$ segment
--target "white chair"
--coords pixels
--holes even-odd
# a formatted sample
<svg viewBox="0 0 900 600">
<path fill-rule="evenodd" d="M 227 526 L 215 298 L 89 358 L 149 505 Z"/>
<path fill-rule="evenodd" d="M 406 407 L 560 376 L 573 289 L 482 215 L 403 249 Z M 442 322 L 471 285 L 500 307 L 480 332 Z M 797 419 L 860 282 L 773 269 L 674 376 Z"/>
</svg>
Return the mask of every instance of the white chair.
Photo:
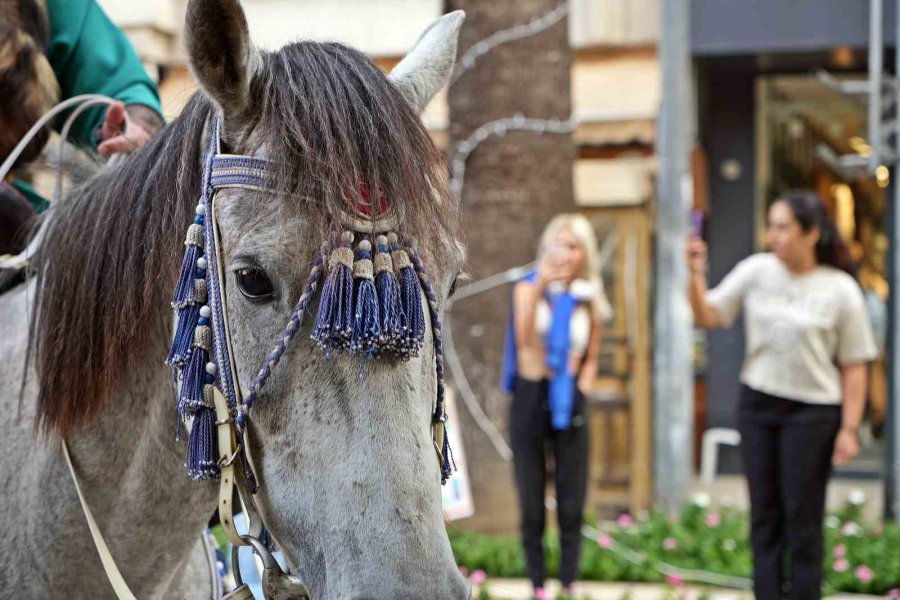
<svg viewBox="0 0 900 600">
<path fill-rule="evenodd" d="M 737 430 L 725 428 L 710 428 L 704 432 L 702 438 L 701 461 L 701 479 L 704 484 L 711 484 L 716 476 L 718 460 L 718 452 L 720 444 L 726 444 L 732 446 L 739 446 L 741 439 L 740 433 Z"/>
</svg>

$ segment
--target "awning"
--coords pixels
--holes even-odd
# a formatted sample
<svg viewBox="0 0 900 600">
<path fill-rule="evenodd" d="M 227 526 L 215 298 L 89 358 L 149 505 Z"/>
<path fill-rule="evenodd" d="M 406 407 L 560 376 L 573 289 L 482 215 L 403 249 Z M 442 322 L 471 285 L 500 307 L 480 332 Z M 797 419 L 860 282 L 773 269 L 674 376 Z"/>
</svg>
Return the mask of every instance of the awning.
<svg viewBox="0 0 900 600">
<path fill-rule="evenodd" d="M 622 157 L 610 159 L 578 159 L 573 167 L 573 179 L 576 205 L 581 206 L 607 207 L 614 206 L 632 206 L 642 204 L 652 196 L 652 178 L 655 167 L 655 159 L 646 157 Z"/>
<path fill-rule="evenodd" d="M 650 49 L 610 52 L 578 53 L 572 75 L 572 102 L 579 125 L 575 133 L 576 144 L 599 146 L 634 143 L 653 144 L 655 140 L 656 126 L 655 122 L 660 102 L 661 74 L 656 52 Z"/>
</svg>

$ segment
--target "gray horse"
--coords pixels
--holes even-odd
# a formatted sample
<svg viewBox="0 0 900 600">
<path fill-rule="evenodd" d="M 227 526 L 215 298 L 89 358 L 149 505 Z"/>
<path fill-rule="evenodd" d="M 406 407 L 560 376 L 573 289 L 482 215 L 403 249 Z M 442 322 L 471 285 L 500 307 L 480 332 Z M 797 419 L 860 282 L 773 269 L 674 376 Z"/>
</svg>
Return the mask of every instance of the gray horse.
<svg viewBox="0 0 900 600">
<path fill-rule="evenodd" d="M 164 362 L 173 324 L 169 301 L 183 250 L 182 239 L 201 191 L 202 155 L 217 116 L 221 118 L 225 151 L 268 158 L 279 165 L 277 194 L 230 188 L 218 196 L 229 313 L 239 380 L 246 387 L 288 321 L 315 252 L 331 229 L 334 210 L 364 199 L 362 189 L 377 190 L 417 242 L 439 298 L 445 298 L 461 262 L 456 205 L 448 192 L 444 163 L 416 114 L 446 82 L 453 67 L 462 13 L 447 14 L 428 29 L 411 52 L 387 78 L 361 53 L 336 43 L 297 42 L 269 54 L 252 45 L 244 15 L 236 0 L 191 0 L 185 31 L 189 61 L 202 87 L 175 121 L 119 167 L 102 169 L 53 208 L 35 266 L 36 277 L 0 298 L 0 406 L 6 417 L 2 440 L 0 523 L 0 598 L 113 598 L 60 450 L 65 438 L 87 499 L 127 583 L 139 599 L 210 598 L 211 585 L 201 534 L 216 505 L 216 484 L 190 482 L 184 471 L 185 432 L 177 442 L 172 377 Z M 261 487 L 257 499 L 265 523 L 313 598 L 467 598 L 470 590 L 456 568 L 442 519 L 439 474 L 430 432 L 436 377 L 430 331 L 420 356 L 405 362 L 385 357 L 361 366 L 359 357 L 323 354 L 309 338 L 308 320 L 257 401 L 250 424 Z"/>
</svg>

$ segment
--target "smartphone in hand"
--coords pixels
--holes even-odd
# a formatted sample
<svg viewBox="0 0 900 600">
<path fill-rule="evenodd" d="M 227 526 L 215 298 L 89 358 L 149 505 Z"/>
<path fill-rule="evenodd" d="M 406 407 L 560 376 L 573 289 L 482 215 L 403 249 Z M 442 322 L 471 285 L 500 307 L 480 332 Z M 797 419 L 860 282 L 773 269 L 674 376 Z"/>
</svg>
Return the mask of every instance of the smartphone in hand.
<svg viewBox="0 0 900 600">
<path fill-rule="evenodd" d="M 692 228 L 691 232 L 691 236 L 696 239 L 702 239 L 703 235 L 704 215 L 703 211 L 699 210 L 693 210 L 691 213 L 691 224 Z"/>
</svg>

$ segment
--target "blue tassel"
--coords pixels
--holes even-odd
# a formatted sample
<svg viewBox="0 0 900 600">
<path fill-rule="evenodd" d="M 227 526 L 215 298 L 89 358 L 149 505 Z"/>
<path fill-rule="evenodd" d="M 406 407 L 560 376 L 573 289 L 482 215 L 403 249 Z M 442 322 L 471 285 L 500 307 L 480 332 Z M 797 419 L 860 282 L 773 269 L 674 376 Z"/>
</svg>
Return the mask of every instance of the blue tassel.
<svg viewBox="0 0 900 600">
<path fill-rule="evenodd" d="M 217 465 L 218 451 L 214 409 L 207 406 L 202 406 L 195 411 L 188 442 L 186 461 L 186 467 L 190 478 L 195 481 L 218 479 L 221 474 Z"/>
<path fill-rule="evenodd" d="M 417 356 L 418 352 L 424 341 L 425 323 L 421 299 L 421 292 L 418 277 L 412 266 L 405 266 L 400 271 L 401 304 L 407 319 L 407 328 L 404 346 L 410 356 Z"/>
<path fill-rule="evenodd" d="M 196 304 L 191 304 L 178 310 L 178 318 L 176 330 L 170 350 L 165 364 L 178 367 L 183 367 L 189 355 L 194 334 L 194 330 L 197 324 L 199 318 L 200 306 Z"/>
<path fill-rule="evenodd" d="M 343 232 L 341 245 L 332 252 L 329 263 L 329 272 L 323 285 L 317 314 L 313 329 L 312 337 L 329 354 L 334 350 L 342 351 L 349 350 L 353 329 L 354 307 L 353 303 L 354 289 L 352 270 L 354 260 L 352 248 L 353 234 L 349 232 Z"/>
<path fill-rule="evenodd" d="M 442 485 L 452 476 L 452 472 L 456 467 L 454 461 L 451 466 L 452 458 L 452 453 L 449 442 L 449 436 L 445 426 L 444 437 L 442 447 L 441 481 Z"/>
<path fill-rule="evenodd" d="M 183 368 L 189 356 L 194 334 L 195 327 L 199 324 L 206 325 L 211 314 L 210 308 L 204 305 L 207 299 L 206 281 L 202 279 L 195 279 L 195 302 L 178 310 L 178 319 L 176 329 L 171 348 L 166 360 L 166 364 L 179 368 Z"/>
<path fill-rule="evenodd" d="M 207 381 L 209 359 L 210 339 L 211 335 L 209 326 L 197 326 L 195 332 L 192 351 L 182 373 L 182 378 L 177 405 L 177 411 L 183 418 L 189 416 L 199 407 L 205 405 L 204 392 L 204 385 Z"/>
<path fill-rule="evenodd" d="M 378 352 L 382 339 L 382 335 L 379 312 L 378 297 L 373 277 L 373 264 L 371 258 L 371 243 L 367 240 L 362 240 L 358 247 L 359 260 L 354 263 L 354 280 L 356 284 L 356 298 L 354 314 L 353 329 L 350 346 L 350 351 L 368 359 L 373 358 Z"/>
<path fill-rule="evenodd" d="M 396 233 L 390 233 L 387 238 L 391 247 L 393 264 L 399 280 L 401 305 L 403 313 L 406 319 L 402 337 L 398 344 L 398 352 L 401 358 L 405 360 L 418 355 L 418 351 L 424 341 L 425 323 L 421 299 L 421 290 L 418 278 L 408 254 L 401 246 Z"/>
<path fill-rule="evenodd" d="M 198 262 L 202 257 L 203 231 L 202 225 L 194 223 L 190 227 L 185 241 L 186 249 L 173 298 L 172 305 L 177 310 L 196 302 L 196 289 L 194 281 L 197 276 Z"/>
<path fill-rule="evenodd" d="M 381 319 L 382 343 L 382 350 L 392 350 L 396 351 L 403 334 L 403 330 L 406 325 L 406 318 L 401 304 L 400 291 L 400 285 L 394 272 L 387 240 L 384 236 L 379 236 L 377 240 L 377 253 L 375 257 L 375 282 Z"/>
</svg>

